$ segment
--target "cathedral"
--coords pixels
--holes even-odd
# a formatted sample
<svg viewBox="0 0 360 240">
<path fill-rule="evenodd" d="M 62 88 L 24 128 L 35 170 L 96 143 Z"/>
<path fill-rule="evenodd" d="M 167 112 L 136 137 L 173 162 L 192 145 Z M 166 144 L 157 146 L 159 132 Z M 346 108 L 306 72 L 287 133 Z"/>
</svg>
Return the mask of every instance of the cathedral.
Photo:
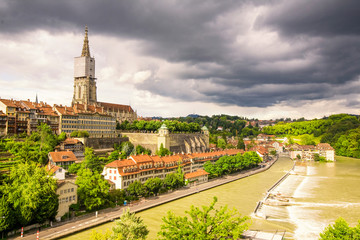
<svg viewBox="0 0 360 240">
<path fill-rule="evenodd" d="M 81 56 L 74 59 L 74 90 L 72 104 L 73 106 L 77 104 L 92 105 L 103 108 L 105 112 L 106 112 L 116 118 L 117 121 L 121 123 L 126 120 L 131 122 L 137 119 L 137 115 L 135 111 L 128 105 L 124 105 L 111 103 L 101 102 L 97 101 L 97 92 L 95 72 L 95 58 L 90 56 L 90 52 L 88 36 L 88 29 L 89 28 L 85 27 L 85 36 Z"/>
</svg>

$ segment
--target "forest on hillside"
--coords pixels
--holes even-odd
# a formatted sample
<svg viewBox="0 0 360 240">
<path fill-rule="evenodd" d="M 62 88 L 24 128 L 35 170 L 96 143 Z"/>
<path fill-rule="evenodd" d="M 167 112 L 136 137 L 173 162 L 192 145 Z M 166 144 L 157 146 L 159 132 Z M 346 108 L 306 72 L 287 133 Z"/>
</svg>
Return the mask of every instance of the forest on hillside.
<svg viewBox="0 0 360 240">
<path fill-rule="evenodd" d="M 332 115 L 327 118 L 310 120 L 306 121 L 287 123 L 280 122 L 273 126 L 264 127 L 263 132 L 266 134 L 271 134 L 279 136 L 297 136 L 306 134 L 315 137 L 320 137 L 320 142 L 329 143 L 335 150 L 337 155 L 351 157 L 360 158 L 360 122 L 357 116 L 346 114 L 335 114 L 337 115 Z"/>
</svg>

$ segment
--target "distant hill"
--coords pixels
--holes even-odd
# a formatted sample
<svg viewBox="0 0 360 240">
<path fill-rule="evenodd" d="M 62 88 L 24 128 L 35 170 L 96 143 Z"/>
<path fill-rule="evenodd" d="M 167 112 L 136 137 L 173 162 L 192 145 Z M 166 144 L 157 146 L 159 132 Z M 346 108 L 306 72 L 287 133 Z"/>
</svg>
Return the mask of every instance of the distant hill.
<svg viewBox="0 0 360 240">
<path fill-rule="evenodd" d="M 196 114 L 190 114 L 186 117 L 196 118 L 201 117 L 200 115 Z"/>
<path fill-rule="evenodd" d="M 280 122 L 273 126 L 263 127 L 263 133 L 281 136 L 293 136 L 306 135 L 311 141 L 311 137 L 320 138 L 320 141 L 324 143 L 329 143 L 335 150 L 337 155 L 360 158 L 360 123 L 358 115 L 342 114 L 337 114 L 321 119 L 317 119 L 306 121 L 288 123 Z"/>
</svg>

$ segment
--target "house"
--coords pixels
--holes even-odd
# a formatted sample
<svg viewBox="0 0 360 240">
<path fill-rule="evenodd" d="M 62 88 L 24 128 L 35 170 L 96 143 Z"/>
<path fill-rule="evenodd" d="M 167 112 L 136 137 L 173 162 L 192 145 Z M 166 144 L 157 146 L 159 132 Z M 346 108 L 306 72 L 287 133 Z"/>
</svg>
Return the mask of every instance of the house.
<svg viewBox="0 0 360 240">
<path fill-rule="evenodd" d="M 290 155 L 290 158 L 294 159 L 298 159 L 299 158 L 303 160 L 307 160 L 309 161 L 314 160 L 314 155 L 317 154 L 320 156 L 324 157 L 326 160 L 331 161 L 335 161 L 335 150 L 327 143 L 320 143 L 316 146 L 312 145 L 303 145 L 295 144 L 289 145 L 286 147 L 289 151 Z"/>
<path fill-rule="evenodd" d="M 78 161 L 78 160 L 72 151 L 61 151 L 59 152 L 49 152 L 48 156 L 50 164 L 57 166 L 60 166 L 66 169 L 72 164 Z"/>
<path fill-rule="evenodd" d="M 258 146 L 260 145 L 256 146 L 255 146 L 250 149 L 249 150 L 249 151 L 253 151 L 257 153 L 264 161 L 268 159 L 269 155 L 269 153 L 268 149 L 262 146 Z"/>
<path fill-rule="evenodd" d="M 184 175 L 185 181 L 188 185 L 188 186 L 192 186 L 207 182 L 208 181 L 208 177 L 209 173 L 202 169 L 199 169 L 195 172 L 188 173 Z"/>
<path fill-rule="evenodd" d="M 84 145 L 80 140 L 73 138 L 67 138 L 59 144 L 56 148 L 57 149 L 60 151 L 72 151 L 78 160 L 80 161 L 84 159 Z"/>
<path fill-rule="evenodd" d="M 55 218 L 56 218 L 57 221 L 61 221 L 61 217 L 65 215 L 65 213 L 69 212 L 69 206 L 77 203 L 77 190 L 78 186 L 74 183 L 69 181 L 59 181 L 58 180 L 56 193 L 58 194 L 59 203 L 58 212 Z"/>
<path fill-rule="evenodd" d="M 49 160 L 49 163 L 47 167 L 47 168 L 49 175 L 58 180 L 65 180 L 65 174 L 67 171 L 63 168 L 60 166 L 52 165 Z"/>
</svg>

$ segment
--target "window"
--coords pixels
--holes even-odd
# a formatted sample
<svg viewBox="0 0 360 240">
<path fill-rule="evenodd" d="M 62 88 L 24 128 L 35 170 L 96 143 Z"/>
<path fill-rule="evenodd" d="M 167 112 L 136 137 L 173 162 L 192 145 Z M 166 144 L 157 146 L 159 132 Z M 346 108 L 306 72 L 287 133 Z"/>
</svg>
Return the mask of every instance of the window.
<svg viewBox="0 0 360 240">
<path fill-rule="evenodd" d="M 60 194 L 63 194 L 63 190 L 60 190 Z"/>
<path fill-rule="evenodd" d="M 67 189 L 66 190 L 65 188 L 64 193 L 67 193 Z"/>
<path fill-rule="evenodd" d="M 66 197 L 66 202 L 68 202 L 68 197 Z"/>
<path fill-rule="evenodd" d="M 116 180 L 116 176 L 114 176 L 114 180 Z"/>
<path fill-rule="evenodd" d="M 76 198 L 76 197 L 74 194 L 73 199 L 74 202 Z"/>
<path fill-rule="evenodd" d="M 74 188 L 71 188 L 71 192 L 74 192 Z"/>
<path fill-rule="evenodd" d="M 112 173 L 112 170 L 109 170 L 109 173 Z"/>
</svg>

